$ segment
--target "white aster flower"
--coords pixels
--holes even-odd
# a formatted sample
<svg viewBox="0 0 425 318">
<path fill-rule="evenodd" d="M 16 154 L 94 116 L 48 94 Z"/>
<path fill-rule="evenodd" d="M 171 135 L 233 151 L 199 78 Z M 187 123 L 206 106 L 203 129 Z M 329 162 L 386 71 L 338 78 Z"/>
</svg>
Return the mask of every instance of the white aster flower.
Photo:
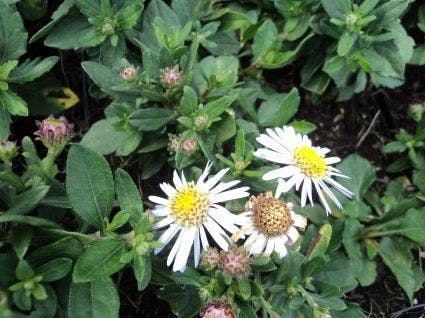
<svg viewBox="0 0 425 318">
<path fill-rule="evenodd" d="M 287 203 L 274 197 L 271 191 L 266 193 L 251 197 L 246 204 L 245 208 L 247 212 L 240 214 L 242 220 L 238 223 L 242 225 L 241 229 L 231 237 L 235 241 L 246 235 L 249 236 L 244 245 L 247 251 L 251 254 L 258 254 L 262 253 L 268 257 L 274 250 L 280 258 L 286 256 L 287 252 L 286 245 L 290 245 L 296 242 L 300 235 L 297 228 L 303 231 L 307 224 L 307 220 L 302 216 L 294 213 L 292 203 Z"/>
<path fill-rule="evenodd" d="M 201 245 L 204 251 L 209 246 L 206 231 L 222 249 L 227 251 L 230 239 L 225 230 L 232 233 L 240 229 L 235 225 L 239 219 L 238 215 L 233 214 L 218 203 L 224 202 L 249 196 L 248 187 L 242 187 L 228 190 L 241 181 L 237 180 L 224 183 L 219 181 L 229 169 L 223 169 L 214 176 L 206 180 L 212 166 L 208 164 L 197 182 L 187 182 L 183 173 L 179 176 L 175 170 L 173 180 L 174 186 L 167 183 L 161 183 L 160 187 L 167 197 L 150 196 L 149 200 L 157 204 L 152 212 L 155 217 L 165 217 L 153 225 L 153 230 L 168 227 L 158 240 L 166 245 L 178 234 L 177 238 L 167 258 L 167 266 L 173 265 L 173 271 L 184 271 L 193 244 L 195 268 L 199 264 Z M 153 252 L 158 253 L 163 249 L 158 248 Z"/>
<path fill-rule="evenodd" d="M 328 214 L 332 212 L 325 198 L 325 193 L 342 210 L 342 205 L 331 191 L 328 184 L 332 186 L 349 198 L 353 197 L 353 193 L 348 190 L 332 178 L 334 176 L 347 177 L 341 174 L 340 171 L 331 165 L 339 162 L 341 158 L 335 157 L 324 157 L 331 150 L 323 147 L 313 147 L 310 139 L 305 135 L 297 134 L 293 128 L 289 126 L 285 126 L 282 128 L 267 129 L 267 134 L 261 134 L 256 140 L 267 148 L 257 149 L 254 155 L 270 161 L 285 165 L 284 167 L 273 170 L 263 175 L 263 180 L 267 180 L 278 179 L 278 185 L 276 191 L 276 197 L 288 191 L 294 186 L 297 191 L 302 184 L 301 195 L 301 206 L 304 207 L 308 196 L 309 201 L 313 205 L 312 193 L 313 185 L 318 194 L 320 200 Z"/>
</svg>

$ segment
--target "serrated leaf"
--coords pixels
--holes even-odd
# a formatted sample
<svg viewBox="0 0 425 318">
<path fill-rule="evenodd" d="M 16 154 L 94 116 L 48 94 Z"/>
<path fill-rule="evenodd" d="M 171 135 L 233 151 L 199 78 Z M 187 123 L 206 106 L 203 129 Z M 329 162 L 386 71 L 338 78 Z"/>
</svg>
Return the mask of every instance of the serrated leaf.
<svg viewBox="0 0 425 318">
<path fill-rule="evenodd" d="M 27 60 L 14 69 L 7 80 L 14 83 L 19 83 L 21 84 L 27 82 L 32 81 L 47 72 L 58 62 L 59 58 L 55 56 L 51 56 L 43 59 L 39 58 L 34 59 L 33 61 Z"/>
<path fill-rule="evenodd" d="M 130 176 L 127 172 L 121 169 L 117 169 L 115 176 L 115 189 L 117 196 L 117 198 L 121 208 L 122 209 L 130 213 L 130 221 L 136 223 L 140 218 L 143 211 L 143 203 L 141 199 L 139 191 L 137 187 Z"/>
<path fill-rule="evenodd" d="M 55 281 L 61 279 L 66 276 L 71 269 L 72 265 L 72 260 L 67 258 L 57 258 L 42 265 L 34 269 L 36 275 L 43 276 L 42 282 L 50 282 Z"/>
<path fill-rule="evenodd" d="M 26 48 L 27 34 L 24 27 L 22 20 L 18 12 L 13 6 L 9 6 L 2 2 L 0 2 L 0 64 L 6 61 L 11 60 L 17 60 L 22 55 L 26 52 Z"/>
<path fill-rule="evenodd" d="M 271 96 L 268 100 L 262 103 L 258 111 L 258 119 L 261 126 L 264 127 L 274 126 L 279 127 L 284 125 L 294 116 L 298 109 L 300 98 L 298 91 L 295 87 L 287 94 L 275 94 Z"/>
<path fill-rule="evenodd" d="M 129 123 L 133 126 L 141 131 L 153 131 L 161 128 L 165 126 L 169 122 L 175 118 L 175 112 L 170 109 L 156 107 L 141 109 L 131 114 L 129 118 Z"/>
</svg>

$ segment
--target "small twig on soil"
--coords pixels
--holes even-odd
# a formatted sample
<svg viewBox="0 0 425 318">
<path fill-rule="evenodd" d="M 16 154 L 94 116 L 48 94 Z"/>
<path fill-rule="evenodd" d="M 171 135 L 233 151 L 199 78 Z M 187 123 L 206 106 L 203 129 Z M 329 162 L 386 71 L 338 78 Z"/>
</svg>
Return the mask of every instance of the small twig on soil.
<svg viewBox="0 0 425 318">
<path fill-rule="evenodd" d="M 357 141 L 356 148 L 359 148 L 360 146 L 363 142 L 367 136 L 368 136 L 376 122 L 378 118 L 381 113 L 381 110 L 378 110 L 374 116 L 369 126 L 366 131 L 362 136 L 358 142 Z"/>
<path fill-rule="evenodd" d="M 400 310 L 391 314 L 390 317 L 392 318 L 396 318 L 403 314 L 404 313 L 414 310 L 419 309 L 425 310 L 425 304 L 420 304 L 418 305 L 417 305 Z"/>
</svg>

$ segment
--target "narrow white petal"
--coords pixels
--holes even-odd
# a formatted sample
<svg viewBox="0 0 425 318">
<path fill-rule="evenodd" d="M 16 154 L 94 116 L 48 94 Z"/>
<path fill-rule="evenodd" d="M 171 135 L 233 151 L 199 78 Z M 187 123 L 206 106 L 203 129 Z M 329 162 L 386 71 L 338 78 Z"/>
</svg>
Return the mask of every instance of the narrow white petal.
<svg viewBox="0 0 425 318">
<path fill-rule="evenodd" d="M 200 236 L 203 250 L 206 250 L 207 249 L 209 245 L 206 234 L 204 228 L 204 226 L 201 226 L 199 230 L 200 230 Z"/>
<path fill-rule="evenodd" d="M 319 154 L 324 155 L 325 155 L 331 151 L 329 148 L 323 147 L 315 147 L 315 149 Z"/>
<path fill-rule="evenodd" d="M 306 181 L 307 183 L 310 179 L 307 177 L 305 177 L 304 180 L 301 192 L 301 206 L 304 207 L 306 203 L 307 197 L 307 190 Z"/>
<path fill-rule="evenodd" d="M 294 226 L 290 226 L 286 234 L 289 238 L 291 240 L 287 242 L 290 244 L 294 244 L 297 241 L 300 236 L 299 232 L 297 230 Z"/>
<path fill-rule="evenodd" d="M 169 202 L 169 200 L 167 200 L 167 199 L 156 196 L 149 196 L 148 199 L 152 202 L 166 206 L 168 206 Z"/>
<path fill-rule="evenodd" d="M 170 213 L 170 209 L 167 207 L 161 206 L 161 208 L 155 209 L 151 211 L 152 213 L 155 217 L 159 217 L 168 216 Z"/>
<path fill-rule="evenodd" d="M 342 160 L 338 157 L 327 157 L 329 158 L 324 158 L 324 159 L 328 166 L 329 165 L 334 164 L 339 162 Z"/>
<path fill-rule="evenodd" d="M 267 135 L 263 134 L 260 135 L 260 136 L 256 138 L 257 142 L 258 142 L 266 147 L 271 149 L 275 151 L 280 153 L 284 153 L 288 152 L 288 149 L 279 141 L 275 140 L 271 137 Z"/>
<path fill-rule="evenodd" d="M 300 215 L 294 213 L 292 216 L 293 222 L 293 226 L 297 227 L 301 229 L 304 229 L 306 227 L 307 223 L 307 219 L 304 217 Z"/>
<path fill-rule="evenodd" d="M 290 156 L 286 155 L 270 150 L 263 148 L 261 148 L 254 152 L 255 156 L 274 162 L 282 164 L 292 164 L 292 160 L 291 160 Z"/>
<path fill-rule="evenodd" d="M 267 241 L 266 237 L 262 234 L 260 234 L 255 242 L 252 246 L 251 250 L 251 254 L 257 254 L 261 253 L 264 249 L 265 245 L 266 245 Z"/>
<path fill-rule="evenodd" d="M 180 228 L 180 232 L 177 239 L 172 248 L 167 258 L 167 266 L 170 266 L 173 262 L 177 252 L 181 245 L 184 234 L 186 230 L 185 228 Z"/>
<path fill-rule="evenodd" d="M 282 258 L 286 256 L 287 254 L 287 250 L 285 245 L 287 240 L 286 235 L 284 239 L 281 235 L 281 237 L 275 238 L 275 250 L 278 255 L 279 258 Z"/>
<path fill-rule="evenodd" d="M 176 170 L 174 170 L 173 175 L 173 182 L 175 186 L 176 189 L 179 190 L 183 188 L 184 187 L 182 182 Z"/>
<path fill-rule="evenodd" d="M 208 214 L 211 217 L 226 230 L 232 234 L 239 230 L 239 228 L 238 227 L 234 225 L 234 221 L 237 220 L 237 216 L 231 213 L 225 209 L 224 208 L 220 209 L 215 208 L 211 208 Z"/>
<path fill-rule="evenodd" d="M 185 230 L 183 236 L 181 245 L 177 252 L 173 266 L 173 271 L 178 271 L 182 272 L 185 270 L 190 251 L 194 242 L 195 236 L 197 233 L 197 229 L 196 227 L 192 227 Z"/>
<path fill-rule="evenodd" d="M 312 195 L 312 183 L 310 178 L 308 177 L 306 177 L 304 184 L 304 185 L 306 188 L 306 190 L 310 204 L 313 206 L 314 205 Z M 302 205 L 302 207 L 304 206 L 306 205 Z"/>
<path fill-rule="evenodd" d="M 318 184 L 316 180 L 312 180 L 316 189 L 317 192 L 319 196 L 319 198 L 321 202 L 325 208 L 327 214 L 330 214 L 331 212 L 331 210 L 323 194 L 319 184 Z"/>
<path fill-rule="evenodd" d="M 204 225 L 210 234 L 211 236 L 220 247 L 222 249 L 226 251 L 228 250 L 229 243 L 225 240 L 230 238 L 225 234 L 225 233 L 217 224 L 212 218 L 208 217 L 207 216 L 207 220 L 204 223 Z"/>
<path fill-rule="evenodd" d="M 155 254 L 158 254 L 170 241 L 176 234 L 180 229 L 180 226 L 177 224 L 173 224 L 163 233 L 161 235 L 158 239 L 158 242 L 164 243 L 164 247 L 156 248 L 154 251 Z"/>
<path fill-rule="evenodd" d="M 229 182 L 223 183 L 221 183 L 216 186 L 209 191 L 209 195 L 214 195 L 224 191 L 240 183 L 242 181 L 238 180 L 234 180 Z"/>
<path fill-rule="evenodd" d="M 212 164 L 208 162 L 203 172 L 199 178 L 196 184 L 197 184 L 197 186 L 203 185 L 204 183 L 205 178 L 209 175 L 211 166 L 212 166 Z"/>
<path fill-rule="evenodd" d="M 298 190 L 301 184 L 304 179 L 304 174 L 299 174 L 295 175 L 295 188 L 298 192 Z"/>
<path fill-rule="evenodd" d="M 206 181 L 205 184 L 206 189 L 209 190 L 216 185 L 229 170 L 229 168 L 228 168 L 220 170 L 220 171 L 215 175 Z"/>
<path fill-rule="evenodd" d="M 286 181 L 286 182 L 281 179 L 279 179 L 282 183 L 281 190 L 280 188 L 281 193 L 285 193 L 289 191 L 293 186 L 294 188 L 295 183 L 297 179 L 297 178 L 296 174 Z"/>
<path fill-rule="evenodd" d="M 269 256 L 273 251 L 275 247 L 275 239 L 273 238 L 272 238 L 268 239 L 268 240 L 264 254 L 265 256 Z"/>
<path fill-rule="evenodd" d="M 262 179 L 267 181 L 270 180 L 280 178 L 287 178 L 300 173 L 299 168 L 293 165 L 289 165 L 282 168 L 276 169 L 266 173 L 262 176 Z"/>
<path fill-rule="evenodd" d="M 355 194 L 353 193 L 344 187 L 342 185 L 331 178 L 330 177 L 326 177 L 324 180 L 335 187 L 338 190 L 346 196 L 350 198 Z"/>
<path fill-rule="evenodd" d="M 199 230 L 197 230 L 194 240 L 194 263 L 195 269 L 198 265 L 200 260 L 200 245 Z"/>
<path fill-rule="evenodd" d="M 188 186 L 187 185 L 187 182 L 183 171 L 181 173 L 181 180 L 184 187 Z"/>
<path fill-rule="evenodd" d="M 159 185 L 163 192 L 169 197 L 170 197 L 174 196 L 177 192 L 177 190 L 169 184 L 164 182 L 165 183 L 160 183 Z"/>
<path fill-rule="evenodd" d="M 162 228 L 169 225 L 170 224 L 174 222 L 174 219 L 171 217 L 167 217 L 165 218 L 154 224 L 153 223 L 152 229 L 154 229 L 154 230 Z"/>
<path fill-rule="evenodd" d="M 321 187 L 325 192 L 333 201 L 337 206 L 340 210 L 341 209 L 343 208 L 340 202 L 339 201 L 331 191 L 327 185 L 323 181 L 319 181 L 319 184 Z"/>
<path fill-rule="evenodd" d="M 218 203 L 237 199 L 242 198 L 249 196 L 248 189 L 249 191 L 249 187 L 240 187 L 242 188 L 238 188 L 222 192 L 216 195 L 210 197 L 212 203 Z"/>
<path fill-rule="evenodd" d="M 254 231 L 248 238 L 245 242 L 244 244 L 245 248 L 249 251 L 251 251 L 253 245 L 257 239 L 259 235 L 260 234 L 256 231 Z"/>
</svg>

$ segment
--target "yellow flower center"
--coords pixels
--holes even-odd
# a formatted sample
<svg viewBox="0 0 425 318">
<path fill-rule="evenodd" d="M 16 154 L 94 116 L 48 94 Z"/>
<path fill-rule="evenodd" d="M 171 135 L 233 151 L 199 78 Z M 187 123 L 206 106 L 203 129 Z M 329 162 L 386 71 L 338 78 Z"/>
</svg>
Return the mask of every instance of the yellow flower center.
<svg viewBox="0 0 425 318">
<path fill-rule="evenodd" d="M 279 236 L 286 232 L 293 223 L 290 211 L 291 212 L 292 205 L 286 203 L 281 200 L 274 198 L 272 192 L 266 192 L 265 194 L 261 194 L 256 197 L 252 195 L 247 204 L 247 209 L 252 211 L 252 221 L 256 229 L 267 237 L 272 237 Z"/>
<path fill-rule="evenodd" d="M 198 226 L 205 222 L 210 206 L 211 202 L 206 194 L 201 192 L 196 188 L 194 184 L 189 184 L 185 189 L 179 190 L 177 194 L 170 200 L 171 202 L 170 209 L 171 207 L 172 215 L 178 224 L 185 226 Z"/>
<path fill-rule="evenodd" d="M 310 147 L 306 146 L 301 147 L 296 149 L 293 156 L 293 160 L 296 165 L 304 174 L 312 178 L 319 179 L 323 178 L 327 172 L 327 166 L 323 155 L 318 154 L 317 151 Z"/>
</svg>

